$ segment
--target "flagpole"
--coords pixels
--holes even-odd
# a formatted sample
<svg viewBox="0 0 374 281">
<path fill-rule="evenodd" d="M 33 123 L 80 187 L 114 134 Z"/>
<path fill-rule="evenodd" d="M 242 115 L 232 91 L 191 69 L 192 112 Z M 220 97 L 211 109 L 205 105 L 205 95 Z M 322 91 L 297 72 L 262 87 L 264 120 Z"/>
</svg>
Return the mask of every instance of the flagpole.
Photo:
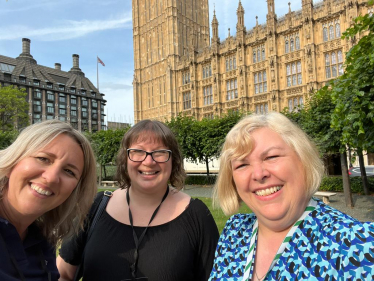
<svg viewBox="0 0 374 281">
<path fill-rule="evenodd" d="M 97 84 L 98 94 L 100 94 L 99 87 L 99 80 L 98 65 L 98 55 L 97 57 Z"/>
</svg>

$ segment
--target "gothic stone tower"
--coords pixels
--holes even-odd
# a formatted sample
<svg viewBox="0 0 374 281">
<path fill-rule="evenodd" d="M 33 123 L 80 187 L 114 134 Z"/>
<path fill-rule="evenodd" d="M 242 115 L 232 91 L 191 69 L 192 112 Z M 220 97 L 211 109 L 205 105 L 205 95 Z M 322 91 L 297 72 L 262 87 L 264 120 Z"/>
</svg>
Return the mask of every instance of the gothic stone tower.
<svg viewBox="0 0 374 281">
<path fill-rule="evenodd" d="M 149 118 L 162 120 L 169 119 L 177 114 L 177 106 L 180 102 L 176 91 L 177 87 L 177 64 L 182 56 L 195 54 L 198 50 L 210 45 L 209 16 L 208 0 L 132 0 L 133 35 L 134 53 L 134 78 L 133 82 L 134 96 L 134 106 L 135 122 Z"/>
</svg>

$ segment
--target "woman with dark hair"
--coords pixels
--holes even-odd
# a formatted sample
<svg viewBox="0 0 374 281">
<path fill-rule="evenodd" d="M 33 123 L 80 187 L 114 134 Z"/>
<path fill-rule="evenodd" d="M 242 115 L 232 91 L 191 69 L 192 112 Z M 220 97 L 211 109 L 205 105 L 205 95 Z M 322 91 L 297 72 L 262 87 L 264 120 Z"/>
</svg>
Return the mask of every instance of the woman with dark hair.
<svg viewBox="0 0 374 281">
<path fill-rule="evenodd" d="M 51 120 L 29 126 L 22 131 L 14 143 L 7 148 L 0 151 L 0 280 L 58 280 L 59 276 L 56 265 L 56 255 L 55 250 L 61 239 L 78 231 L 83 225 L 86 216 L 97 192 L 95 158 L 89 142 L 81 133 L 72 128 L 69 124 L 56 120 Z"/>
<path fill-rule="evenodd" d="M 192 198 L 179 190 L 183 187 L 185 176 L 181 154 L 175 137 L 169 128 L 159 121 L 143 120 L 131 128 L 125 135 L 118 155 L 117 168 L 117 177 L 121 189 L 115 191 L 88 241 L 84 232 L 73 241 L 69 241 L 63 244 L 58 261 L 58 266 L 62 280 L 73 280 L 77 267 L 80 263 L 84 247 L 83 268 L 83 280 L 145 280 L 180 281 L 187 280 L 196 281 L 208 279 L 212 266 L 215 248 L 218 240 L 218 231 L 214 221 L 208 209 L 200 200 Z M 101 199 L 102 193 L 97 200 Z"/>
</svg>

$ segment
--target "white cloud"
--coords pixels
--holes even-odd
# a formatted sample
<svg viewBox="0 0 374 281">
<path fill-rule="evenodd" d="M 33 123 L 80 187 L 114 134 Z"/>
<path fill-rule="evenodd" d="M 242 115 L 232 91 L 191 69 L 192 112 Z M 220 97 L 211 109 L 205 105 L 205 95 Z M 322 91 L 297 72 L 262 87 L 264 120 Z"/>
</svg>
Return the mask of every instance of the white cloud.
<svg viewBox="0 0 374 281">
<path fill-rule="evenodd" d="M 124 28 L 132 28 L 132 19 L 130 13 L 127 13 L 115 19 L 97 20 L 81 20 L 83 21 L 66 20 L 55 26 L 44 28 L 30 28 L 25 25 L 17 25 L 9 26 L 0 33 L 0 40 L 12 40 L 25 37 L 36 39 L 43 41 L 53 41 L 66 40 L 81 37 L 91 33 L 100 31 Z"/>
</svg>

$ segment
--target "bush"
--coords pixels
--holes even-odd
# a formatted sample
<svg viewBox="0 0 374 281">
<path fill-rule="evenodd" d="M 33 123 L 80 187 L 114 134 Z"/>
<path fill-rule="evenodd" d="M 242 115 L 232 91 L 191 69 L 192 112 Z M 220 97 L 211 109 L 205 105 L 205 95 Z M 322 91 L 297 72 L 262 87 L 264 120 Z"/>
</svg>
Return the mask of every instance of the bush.
<svg viewBox="0 0 374 281">
<path fill-rule="evenodd" d="M 186 185 L 214 185 L 216 180 L 216 175 L 210 175 L 208 178 L 206 175 L 202 174 L 203 175 L 188 175 L 185 182 Z"/>
<path fill-rule="evenodd" d="M 342 176 L 327 176 L 329 177 L 324 177 L 320 186 L 319 190 L 324 191 L 330 191 L 343 192 L 343 189 Z M 351 191 L 354 193 L 363 193 L 363 189 L 361 177 L 351 177 L 350 179 L 351 187 Z M 374 191 L 374 177 L 368 177 L 369 186 L 369 190 Z"/>
</svg>

